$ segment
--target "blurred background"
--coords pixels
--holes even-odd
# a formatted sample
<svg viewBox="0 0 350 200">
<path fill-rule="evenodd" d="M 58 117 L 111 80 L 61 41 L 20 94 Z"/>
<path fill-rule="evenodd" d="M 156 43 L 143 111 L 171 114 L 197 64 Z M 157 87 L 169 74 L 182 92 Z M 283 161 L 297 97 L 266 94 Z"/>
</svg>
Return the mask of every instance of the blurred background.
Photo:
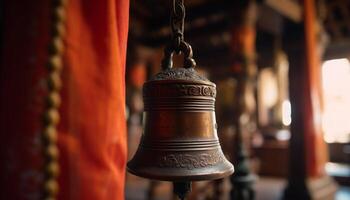
<svg viewBox="0 0 350 200">
<path fill-rule="evenodd" d="M 142 85 L 159 72 L 164 48 L 171 39 L 170 19 L 172 0 L 50 0 L 23 1 L 19 0 L 0 0 L 0 138 L 2 142 L 0 146 L 0 199 L 10 200 L 15 199 L 106 200 L 175 200 L 171 183 L 145 179 L 128 174 L 125 163 L 132 158 L 139 144 L 143 131 L 143 112 Z M 185 0 L 186 12 L 184 39 L 192 46 L 198 72 L 216 84 L 217 94 L 215 105 L 218 136 L 225 156 L 235 165 L 235 173 L 221 180 L 194 182 L 187 200 L 253 200 L 275 200 L 279 199 L 296 200 L 350 200 L 350 0 Z M 175 55 L 174 60 L 175 67 L 182 67 L 183 55 Z M 245 194 L 240 198 L 234 198 L 238 194 Z"/>
<path fill-rule="evenodd" d="M 317 0 L 313 1 L 279 0 L 237 1 L 221 0 L 186 0 L 185 40 L 191 44 L 193 49 L 198 71 L 217 85 L 216 112 L 219 138 L 225 155 L 236 167 L 241 165 L 242 160 L 237 160 L 237 146 L 243 146 L 246 170 L 257 178 L 248 183 L 246 187 L 254 192 L 256 199 L 266 200 L 281 199 L 350 199 L 350 7 L 350 0 Z M 152 0 L 142 1 L 131 0 L 126 78 L 127 84 L 128 160 L 134 155 L 142 134 L 142 115 L 143 111 L 142 92 L 142 84 L 159 71 L 164 47 L 170 40 L 171 29 L 169 25 L 171 1 Z M 126 199 L 132 200 L 151 199 L 173 199 L 171 184 L 167 182 L 161 182 L 139 178 L 128 173 L 126 177 Z M 230 193 L 235 186 L 233 176 L 223 180 L 194 183 L 189 199 L 230 199 Z M 175 56 L 175 66 L 181 67 L 182 56 Z M 244 137 L 242 141 L 237 140 L 238 133 Z M 237 126 L 243 126 L 241 131 L 237 132 Z"/>
</svg>

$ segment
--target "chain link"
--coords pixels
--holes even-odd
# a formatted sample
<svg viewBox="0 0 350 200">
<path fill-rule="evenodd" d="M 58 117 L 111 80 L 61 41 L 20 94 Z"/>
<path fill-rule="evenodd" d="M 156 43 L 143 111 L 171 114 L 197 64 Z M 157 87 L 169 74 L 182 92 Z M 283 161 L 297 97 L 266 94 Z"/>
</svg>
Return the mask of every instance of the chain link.
<svg viewBox="0 0 350 200">
<path fill-rule="evenodd" d="M 182 0 L 173 0 L 173 5 L 171 17 L 171 25 L 174 49 L 178 54 L 180 51 L 180 45 L 181 43 L 184 39 L 184 26 L 185 12 L 184 1 Z"/>
<path fill-rule="evenodd" d="M 57 179 L 59 172 L 59 165 L 58 161 L 59 151 L 57 145 L 57 130 L 56 128 L 59 121 L 59 111 L 58 111 L 61 101 L 59 92 L 62 85 L 60 76 L 63 65 L 62 59 L 64 48 L 64 44 L 63 39 L 65 31 L 66 4 L 66 0 L 52 0 L 51 10 L 52 14 L 51 27 L 51 38 L 49 42 L 48 54 L 48 58 L 46 66 L 48 71 L 46 82 L 48 89 L 48 93 L 45 99 L 46 104 L 43 116 L 43 129 L 41 134 L 41 138 L 43 150 L 44 162 L 44 172 L 43 189 L 42 200 L 55 200 L 58 192 L 58 183 Z"/>
<path fill-rule="evenodd" d="M 164 57 L 162 61 L 162 66 L 163 70 L 172 68 L 173 62 L 172 63 L 173 52 L 176 52 L 178 54 L 183 53 L 184 57 L 184 67 L 187 68 L 194 68 L 196 65 L 195 59 L 194 61 L 193 57 L 192 59 L 193 55 L 192 49 L 190 45 L 184 41 L 184 31 L 185 11 L 184 0 L 173 0 L 172 10 L 170 24 L 171 24 L 172 36 L 172 42 L 165 47 L 164 52 Z"/>
</svg>

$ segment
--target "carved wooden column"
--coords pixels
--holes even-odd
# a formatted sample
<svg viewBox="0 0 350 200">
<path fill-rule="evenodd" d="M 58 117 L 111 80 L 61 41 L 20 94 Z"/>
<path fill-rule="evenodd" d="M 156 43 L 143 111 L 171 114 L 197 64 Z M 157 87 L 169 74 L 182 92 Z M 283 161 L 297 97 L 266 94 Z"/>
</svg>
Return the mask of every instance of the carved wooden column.
<svg viewBox="0 0 350 200">
<path fill-rule="evenodd" d="M 336 188 L 332 179 L 325 174 L 324 167 L 328 159 L 327 150 L 323 138 L 321 127 L 322 98 L 321 93 L 321 75 L 320 56 L 317 51 L 317 34 L 316 27 L 317 21 L 315 15 L 315 4 L 314 0 L 304 0 L 304 20 L 303 24 L 287 24 L 284 37 L 284 46 L 288 54 L 290 66 L 289 76 L 290 98 L 292 110 L 292 117 L 291 130 L 288 187 L 285 189 L 284 199 L 298 199 L 302 200 L 307 199 L 332 199 Z"/>
<path fill-rule="evenodd" d="M 236 146 L 235 146 L 233 163 L 235 167 L 235 171 L 230 180 L 233 186 L 231 192 L 231 199 L 240 200 L 249 200 L 254 199 L 254 192 L 252 186 L 255 180 L 255 175 L 251 174 L 248 159 L 247 149 L 249 142 L 246 142 L 250 135 L 249 125 L 255 120 L 255 99 L 254 95 L 256 74 L 255 55 L 255 36 L 256 32 L 255 28 L 256 14 L 256 6 L 254 1 L 240 1 L 237 5 L 237 16 L 233 19 L 232 40 L 232 53 L 234 60 L 233 70 L 237 78 L 237 84 L 236 95 L 237 101 L 233 122 L 236 129 L 234 138 Z"/>
</svg>

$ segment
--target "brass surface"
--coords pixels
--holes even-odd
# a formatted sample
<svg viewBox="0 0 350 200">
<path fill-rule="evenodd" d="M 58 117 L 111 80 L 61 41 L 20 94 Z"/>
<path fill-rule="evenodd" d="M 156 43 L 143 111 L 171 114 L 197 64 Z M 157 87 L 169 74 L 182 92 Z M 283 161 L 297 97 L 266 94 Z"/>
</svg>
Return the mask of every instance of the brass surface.
<svg viewBox="0 0 350 200">
<path fill-rule="evenodd" d="M 159 73 L 151 80 L 145 83 L 143 89 L 143 97 L 145 106 L 144 119 L 144 130 L 140 144 L 136 153 L 128 164 L 128 171 L 136 175 L 146 178 L 169 181 L 193 181 L 218 179 L 232 174 L 234 170 L 232 164 L 227 161 L 221 149 L 217 134 L 217 126 L 215 116 L 215 108 L 216 86 L 205 78 L 200 76 L 193 68 L 171 68 L 166 69 Z"/>
</svg>

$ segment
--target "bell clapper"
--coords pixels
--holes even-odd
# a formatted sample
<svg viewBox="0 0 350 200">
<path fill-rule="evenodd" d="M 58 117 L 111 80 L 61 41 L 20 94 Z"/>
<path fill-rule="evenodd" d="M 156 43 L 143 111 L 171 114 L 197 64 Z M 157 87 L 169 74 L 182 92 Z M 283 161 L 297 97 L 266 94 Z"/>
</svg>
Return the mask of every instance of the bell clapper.
<svg viewBox="0 0 350 200">
<path fill-rule="evenodd" d="M 191 193 L 191 189 L 192 183 L 190 181 L 186 181 L 184 182 L 173 182 L 173 190 L 174 194 L 175 194 L 180 198 L 178 199 L 185 200 L 185 198 L 190 191 Z"/>
</svg>

